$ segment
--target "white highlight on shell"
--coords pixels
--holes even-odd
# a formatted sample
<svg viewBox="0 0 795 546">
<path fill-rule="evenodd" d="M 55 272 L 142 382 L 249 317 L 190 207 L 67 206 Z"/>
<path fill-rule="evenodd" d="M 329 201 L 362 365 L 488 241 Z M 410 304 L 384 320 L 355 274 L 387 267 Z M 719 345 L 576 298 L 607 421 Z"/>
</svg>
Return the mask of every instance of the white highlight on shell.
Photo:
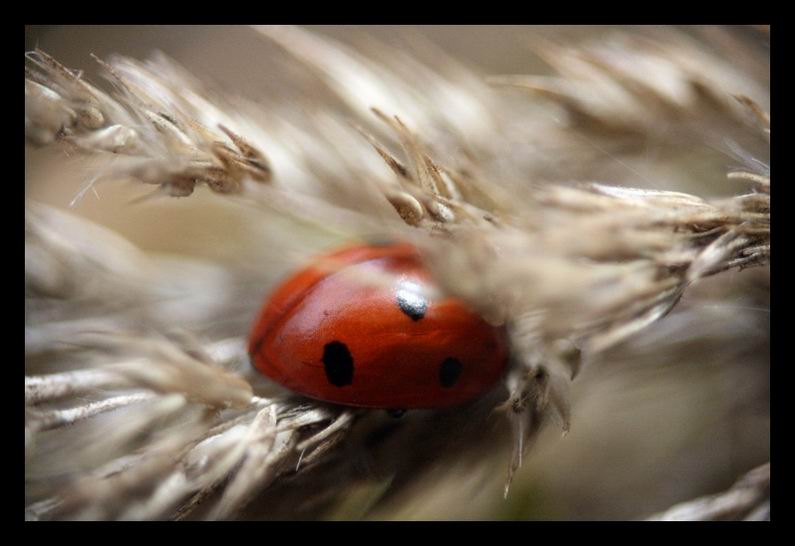
<svg viewBox="0 0 795 546">
<path fill-rule="evenodd" d="M 411 315 L 417 315 L 417 318 L 421 318 L 427 310 L 428 306 L 428 300 L 424 292 L 422 285 L 414 281 L 408 280 L 401 280 L 396 293 L 397 300 L 403 310 Z"/>
</svg>

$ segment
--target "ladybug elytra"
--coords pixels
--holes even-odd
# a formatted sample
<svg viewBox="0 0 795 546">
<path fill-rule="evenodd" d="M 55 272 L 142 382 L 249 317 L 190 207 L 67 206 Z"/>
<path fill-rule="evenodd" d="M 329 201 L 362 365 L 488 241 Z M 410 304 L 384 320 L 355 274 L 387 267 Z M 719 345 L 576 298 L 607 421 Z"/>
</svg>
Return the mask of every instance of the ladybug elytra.
<svg viewBox="0 0 795 546">
<path fill-rule="evenodd" d="M 504 330 L 491 326 L 456 298 L 439 296 L 429 273 L 423 266 L 417 249 L 407 243 L 350 246 L 325 255 L 285 281 L 271 294 L 255 323 L 249 342 L 249 354 L 256 369 L 279 384 L 311 398 L 351 406 L 391 409 L 438 408 L 466 403 L 489 390 L 501 376 L 507 364 L 508 352 Z"/>
</svg>

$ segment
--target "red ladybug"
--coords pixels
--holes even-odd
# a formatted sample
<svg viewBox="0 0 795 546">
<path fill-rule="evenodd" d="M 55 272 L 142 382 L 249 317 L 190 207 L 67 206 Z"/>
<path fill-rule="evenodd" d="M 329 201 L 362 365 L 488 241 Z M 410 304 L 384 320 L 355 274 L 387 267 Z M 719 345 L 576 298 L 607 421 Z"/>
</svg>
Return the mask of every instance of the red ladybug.
<svg viewBox="0 0 795 546">
<path fill-rule="evenodd" d="M 437 408 L 465 403 L 484 393 L 502 376 L 508 360 L 507 340 L 503 329 L 493 327 L 455 298 L 432 299 L 435 289 L 430 275 L 422 265 L 418 251 L 411 244 L 402 244 L 348 246 L 324 256 L 291 277 L 274 291 L 260 313 L 250 337 L 249 351 L 253 364 L 260 372 L 289 389 L 313 398 L 345 405 L 388 409 Z"/>
</svg>

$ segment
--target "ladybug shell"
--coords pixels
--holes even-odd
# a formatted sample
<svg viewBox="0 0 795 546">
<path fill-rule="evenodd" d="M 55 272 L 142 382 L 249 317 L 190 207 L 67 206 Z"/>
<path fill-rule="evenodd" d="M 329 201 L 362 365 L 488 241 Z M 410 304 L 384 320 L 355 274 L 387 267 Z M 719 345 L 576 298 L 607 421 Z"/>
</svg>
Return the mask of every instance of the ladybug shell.
<svg viewBox="0 0 795 546">
<path fill-rule="evenodd" d="M 287 388 L 312 398 L 345 405 L 389 409 L 434 408 L 461 404 L 477 397 L 494 385 L 506 367 L 508 351 L 504 330 L 491 326 L 455 298 L 432 299 L 433 285 L 416 249 L 407 243 L 382 246 L 362 246 L 348 247 L 326 255 L 290 278 L 275 290 L 261 312 L 250 337 L 249 352 L 254 366 L 263 374 Z"/>
</svg>

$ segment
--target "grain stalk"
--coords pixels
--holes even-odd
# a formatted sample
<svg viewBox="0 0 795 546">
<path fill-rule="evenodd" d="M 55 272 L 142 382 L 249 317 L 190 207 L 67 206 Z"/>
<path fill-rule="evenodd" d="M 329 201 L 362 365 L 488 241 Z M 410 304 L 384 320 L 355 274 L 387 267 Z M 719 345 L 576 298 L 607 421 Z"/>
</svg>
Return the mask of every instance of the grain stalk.
<svg viewBox="0 0 795 546">
<path fill-rule="evenodd" d="M 271 218 L 292 217 L 320 233 L 356 238 L 376 234 L 412 241 L 421 249 L 441 286 L 511 332 L 514 359 L 502 387 L 469 409 L 451 414 L 408 417 L 409 440 L 436 429 L 439 447 L 463 424 L 482 427 L 494 410 L 507 416 L 515 439 L 505 492 L 542 425 L 550 418 L 569 431 L 569 384 L 588 360 L 638 334 L 669 313 L 691 284 L 723 272 L 770 263 L 770 176 L 766 164 L 751 157 L 728 177 L 749 189 L 729 198 L 707 199 L 680 192 L 588 182 L 546 183 L 530 152 L 510 164 L 518 139 L 513 98 L 450 61 L 442 67 L 398 56 L 381 64 L 350 48 L 294 28 L 258 28 L 259 32 L 320 77 L 319 105 L 336 98 L 342 109 L 313 117 L 276 103 L 265 109 L 235 98 L 211 99 L 198 80 L 162 56 L 143 64 L 123 57 L 99 62 L 113 89 L 107 93 L 41 50 L 30 53 L 26 76 L 26 137 L 35 146 L 59 146 L 97 160 L 86 172 L 87 188 L 126 178 L 158 187 L 145 198 L 187 197 L 201 184 L 241 208 Z M 231 266 L 184 261 L 178 280 L 160 258 L 140 251 L 118 236 L 73 215 L 29 201 L 26 216 L 26 362 L 49 360 L 43 373 L 26 372 L 27 517 L 31 519 L 144 519 L 229 518 L 274 486 L 302 488 L 304 504 L 344 488 L 346 480 L 329 481 L 351 451 L 365 453 L 396 425 L 385 415 L 310 402 L 275 388 L 251 374 L 244 348 L 246 331 L 228 339 L 172 325 L 215 321 L 239 312 L 224 286 L 238 284 L 244 273 Z M 629 139 L 653 139 L 661 147 L 672 146 L 671 134 L 697 139 L 688 128 L 732 125 L 764 143 L 769 139 L 769 116 L 761 104 L 765 92 L 728 64 L 686 41 L 625 38 L 576 49 L 543 42 L 536 49 L 559 73 L 555 77 L 498 76 L 489 83 L 515 88 L 555 104 L 569 114 L 571 126 L 542 126 L 528 114 L 522 119 L 541 140 L 527 145 L 585 165 L 595 160 L 583 151 L 582 136 L 602 135 L 609 147 Z M 420 93 L 418 84 L 433 90 L 455 89 L 478 116 L 447 109 L 446 96 Z M 48 436 L 69 426 L 77 443 Z M 196 291 L 217 295 L 207 306 L 192 298 Z M 72 457 L 74 465 L 54 470 L 59 457 Z M 177 294 L 169 306 L 161 298 L 166 289 Z M 65 372 L 58 362 L 79 364 Z"/>
</svg>

